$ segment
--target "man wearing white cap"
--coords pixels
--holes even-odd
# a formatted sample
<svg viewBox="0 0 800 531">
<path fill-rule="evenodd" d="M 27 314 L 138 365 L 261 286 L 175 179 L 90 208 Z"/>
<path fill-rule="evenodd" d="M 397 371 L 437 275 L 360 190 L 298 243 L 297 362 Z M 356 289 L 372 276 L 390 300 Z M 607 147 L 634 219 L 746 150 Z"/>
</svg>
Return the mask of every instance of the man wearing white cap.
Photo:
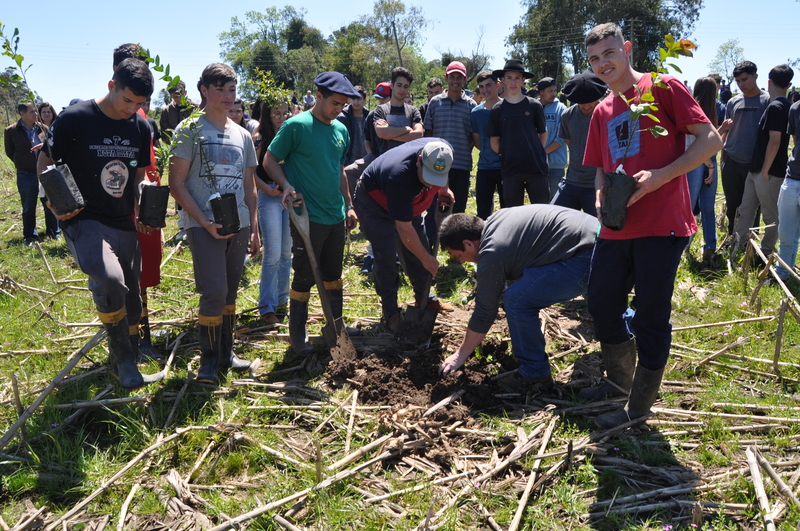
<svg viewBox="0 0 800 531">
<path fill-rule="evenodd" d="M 355 209 L 361 222 L 362 231 L 373 247 L 374 257 L 373 269 L 376 291 L 381 299 L 384 321 L 395 331 L 401 320 L 397 305 L 397 292 L 400 282 L 395 260 L 398 254 L 417 296 L 427 288 L 426 276 L 435 276 L 440 263 L 430 253 L 430 247 L 422 225 L 422 214 L 438 194 L 440 200 L 452 202 L 453 197 L 448 187 L 448 176 L 453 160 L 453 150 L 449 143 L 439 138 L 429 137 L 410 141 L 394 148 L 379 157 L 367 168 L 356 186 Z"/>
</svg>

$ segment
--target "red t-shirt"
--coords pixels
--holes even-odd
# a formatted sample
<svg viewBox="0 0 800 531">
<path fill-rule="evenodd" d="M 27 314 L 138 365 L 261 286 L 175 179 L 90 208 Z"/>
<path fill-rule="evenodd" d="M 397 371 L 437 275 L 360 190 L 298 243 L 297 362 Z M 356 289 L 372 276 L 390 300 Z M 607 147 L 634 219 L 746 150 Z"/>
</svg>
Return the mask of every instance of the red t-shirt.
<svg viewBox="0 0 800 531">
<path fill-rule="evenodd" d="M 710 123 L 703 111 L 680 80 L 671 76 L 661 76 L 670 89 L 653 87 L 650 75 L 645 73 L 636 84 L 643 90 L 651 88 L 658 109 L 652 113 L 661 121 L 657 124 L 649 118 L 642 116 L 637 127 L 631 127 L 628 120 L 629 110 L 627 104 L 618 95 L 606 97 L 593 111 L 584 158 L 584 165 L 602 167 L 605 172 L 614 172 L 625 155 L 626 144 L 630 143 L 623 167 L 626 174 L 632 176 L 641 170 L 660 169 L 673 162 L 685 152 L 685 137 L 688 132 L 687 126 L 696 123 Z M 628 209 L 626 225 L 621 231 L 613 231 L 603 226 L 599 238 L 618 240 L 652 236 L 689 236 L 698 230 L 696 225 L 690 204 L 690 196 L 685 174 L 673 179 L 657 190 L 646 195 Z M 660 125 L 668 131 L 668 135 L 655 138 L 650 131 L 640 131 L 653 125 Z M 625 94 L 626 99 L 632 99 L 637 92 L 632 86 Z M 629 129 L 636 129 L 631 135 Z"/>
</svg>

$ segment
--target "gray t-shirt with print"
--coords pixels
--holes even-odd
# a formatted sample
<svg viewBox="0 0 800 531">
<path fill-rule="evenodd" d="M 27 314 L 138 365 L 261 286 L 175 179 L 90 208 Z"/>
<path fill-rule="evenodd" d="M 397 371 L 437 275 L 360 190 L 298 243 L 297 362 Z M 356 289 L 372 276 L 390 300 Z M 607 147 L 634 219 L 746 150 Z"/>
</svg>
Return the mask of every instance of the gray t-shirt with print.
<svg viewBox="0 0 800 531">
<path fill-rule="evenodd" d="M 565 140 L 569 141 L 569 159 L 568 170 L 566 174 L 566 182 L 575 186 L 586 188 L 593 188 L 596 174 L 596 168 L 584 165 L 583 161 L 591 118 L 591 114 L 587 115 L 582 112 L 578 105 L 572 105 L 561 116 L 559 136 Z"/>
<path fill-rule="evenodd" d="M 250 223 L 249 209 L 244 202 L 244 178 L 246 169 L 258 165 L 253 141 L 247 130 L 230 122 L 231 126 L 224 130 L 220 130 L 208 121 L 204 115 L 196 121 L 196 130 L 192 130 L 190 121 L 186 120 L 179 125 L 174 134 L 176 144 L 173 149 L 173 155 L 191 162 L 186 181 L 186 187 L 192 197 L 209 220 L 214 218 L 208 199 L 217 191 L 221 194 L 232 193 L 236 195 L 241 227 L 249 227 Z M 202 227 L 197 221 L 188 215 L 185 228 Z M 208 178 L 209 172 L 216 180 L 216 191 Z"/>
</svg>

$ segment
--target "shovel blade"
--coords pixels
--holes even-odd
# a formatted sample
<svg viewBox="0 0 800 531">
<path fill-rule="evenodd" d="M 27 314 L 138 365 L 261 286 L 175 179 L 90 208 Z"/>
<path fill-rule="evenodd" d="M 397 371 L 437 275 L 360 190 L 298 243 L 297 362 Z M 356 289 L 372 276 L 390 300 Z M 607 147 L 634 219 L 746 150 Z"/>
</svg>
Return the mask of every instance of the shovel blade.
<svg viewBox="0 0 800 531">
<path fill-rule="evenodd" d="M 398 334 L 401 340 L 411 343 L 419 348 L 428 348 L 430 344 L 438 312 L 434 310 L 430 309 L 414 307 L 409 307 L 405 310 L 403 324 Z"/>
<path fill-rule="evenodd" d="M 353 361 L 357 359 L 356 350 L 353 343 L 341 318 L 335 320 L 336 337 L 335 344 L 330 347 L 330 353 L 335 362 L 344 361 Z"/>
</svg>

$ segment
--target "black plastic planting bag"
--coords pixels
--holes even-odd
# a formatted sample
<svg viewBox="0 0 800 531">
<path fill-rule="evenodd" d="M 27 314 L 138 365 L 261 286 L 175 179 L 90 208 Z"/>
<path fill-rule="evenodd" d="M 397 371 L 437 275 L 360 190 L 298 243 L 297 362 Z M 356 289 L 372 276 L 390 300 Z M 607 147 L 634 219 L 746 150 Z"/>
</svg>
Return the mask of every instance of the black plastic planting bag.
<svg viewBox="0 0 800 531">
<path fill-rule="evenodd" d="M 216 231 L 220 235 L 225 235 L 237 233 L 241 229 L 236 195 L 232 193 L 227 193 L 210 200 L 210 203 L 215 222 L 224 226 Z"/>
<path fill-rule="evenodd" d="M 637 184 L 637 180 L 627 175 L 620 173 L 606 173 L 605 178 L 604 197 L 601 212 L 603 225 L 611 230 L 618 231 L 624 228 L 626 221 L 628 201 L 634 192 Z"/>
<path fill-rule="evenodd" d="M 39 176 L 39 180 L 44 190 L 47 197 L 52 204 L 56 214 L 63 215 L 78 209 L 85 207 L 85 202 L 79 189 L 67 165 L 51 165 Z"/>
<path fill-rule="evenodd" d="M 161 186 L 147 185 L 142 187 L 139 209 L 139 221 L 145 225 L 152 227 L 166 227 L 165 217 L 170 195 L 170 190 L 169 186 Z"/>
</svg>

